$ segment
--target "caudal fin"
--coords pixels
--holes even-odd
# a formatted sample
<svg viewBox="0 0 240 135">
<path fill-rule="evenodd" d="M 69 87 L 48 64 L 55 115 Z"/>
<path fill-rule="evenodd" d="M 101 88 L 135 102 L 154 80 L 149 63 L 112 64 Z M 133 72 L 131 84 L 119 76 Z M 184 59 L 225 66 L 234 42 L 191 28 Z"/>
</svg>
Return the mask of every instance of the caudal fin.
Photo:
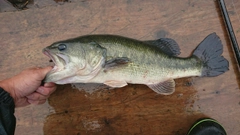
<svg viewBox="0 0 240 135">
<path fill-rule="evenodd" d="M 229 64 L 227 60 L 222 56 L 221 56 L 223 52 L 223 46 L 220 39 L 216 34 L 217 33 L 213 33 L 209 35 L 198 45 L 198 47 L 194 50 L 193 55 L 194 55 L 201 59 L 203 63 L 202 76 L 207 76 L 211 77 L 213 76 L 217 76 L 227 71 L 228 70 Z"/>
</svg>

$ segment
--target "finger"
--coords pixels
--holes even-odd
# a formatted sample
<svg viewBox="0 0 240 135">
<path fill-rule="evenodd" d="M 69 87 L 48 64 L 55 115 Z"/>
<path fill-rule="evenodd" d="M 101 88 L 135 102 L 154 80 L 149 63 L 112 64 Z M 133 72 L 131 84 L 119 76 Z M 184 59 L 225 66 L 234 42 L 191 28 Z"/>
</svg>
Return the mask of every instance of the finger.
<svg viewBox="0 0 240 135">
<path fill-rule="evenodd" d="M 43 95 L 37 92 L 35 92 L 27 96 L 26 97 L 31 100 L 44 100 L 48 98 L 48 96 Z"/>
<path fill-rule="evenodd" d="M 56 86 L 50 87 L 51 88 L 47 87 L 44 87 L 42 86 L 40 87 L 35 91 L 43 95 L 48 96 L 53 93 L 56 89 Z"/>
<path fill-rule="evenodd" d="M 28 68 L 22 71 L 34 70 L 37 70 L 41 68 L 42 67 L 32 67 Z"/>
<path fill-rule="evenodd" d="M 49 87 L 47 88 L 54 87 L 57 85 L 55 83 L 49 82 L 47 83 L 46 84 L 45 82 L 44 87 Z"/>
<path fill-rule="evenodd" d="M 39 105 L 37 104 L 42 104 L 46 102 L 46 98 L 45 100 L 34 100 L 28 99 L 28 101 L 30 104 Z"/>
</svg>

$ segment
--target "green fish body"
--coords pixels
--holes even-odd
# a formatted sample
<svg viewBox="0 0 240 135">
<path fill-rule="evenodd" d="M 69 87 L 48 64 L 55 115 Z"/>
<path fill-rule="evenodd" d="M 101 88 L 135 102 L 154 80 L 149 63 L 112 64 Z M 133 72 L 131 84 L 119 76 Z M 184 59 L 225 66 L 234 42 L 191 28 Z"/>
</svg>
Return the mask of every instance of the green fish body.
<svg viewBox="0 0 240 135">
<path fill-rule="evenodd" d="M 48 82 L 54 82 L 58 84 L 75 83 L 103 83 L 112 87 L 125 87 L 128 83 L 137 84 L 144 84 L 159 94 L 167 95 L 172 94 L 175 90 L 175 83 L 173 79 L 192 76 L 216 76 L 221 74 L 228 70 L 228 61 L 221 56 L 223 50 L 222 44 L 218 36 L 214 33 L 212 33 L 203 40 L 195 50 L 192 56 L 187 58 L 176 57 L 181 53 L 178 44 L 173 39 L 167 38 L 162 38 L 157 40 L 147 41 L 141 41 L 129 38 L 113 35 L 91 35 L 83 36 L 54 43 L 48 47 L 44 48 L 43 52 L 50 57 L 55 64 L 55 66 L 52 71 L 47 74 L 45 81 Z"/>
</svg>

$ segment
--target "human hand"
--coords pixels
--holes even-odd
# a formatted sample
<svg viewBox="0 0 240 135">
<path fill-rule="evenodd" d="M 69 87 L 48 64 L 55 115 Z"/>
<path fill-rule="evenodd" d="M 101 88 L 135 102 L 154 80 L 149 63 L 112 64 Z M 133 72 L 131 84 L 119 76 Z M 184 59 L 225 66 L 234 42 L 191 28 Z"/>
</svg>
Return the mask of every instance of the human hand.
<svg viewBox="0 0 240 135">
<path fill-rule="evenodd" d="M 19 74 L 8 79 L 1 81 L 0 82 L 0 87 L 1 87 L 6 91 L 13 97 L 15 104 L 16 107 L 21 107 L 26 106 L 30 104 L 41 104 L 45 103 L 45 102 L 52 92 L 53 93 L 56 89 L 56 85 L 53 83 L 45 83 L 44 86 L 40 86 L 42 81 L 45 77 L 48 72 L 53 68 L 51 67 L 47 67 L 43 68 L 32 68 L 24 70 Z"/>
</svg>

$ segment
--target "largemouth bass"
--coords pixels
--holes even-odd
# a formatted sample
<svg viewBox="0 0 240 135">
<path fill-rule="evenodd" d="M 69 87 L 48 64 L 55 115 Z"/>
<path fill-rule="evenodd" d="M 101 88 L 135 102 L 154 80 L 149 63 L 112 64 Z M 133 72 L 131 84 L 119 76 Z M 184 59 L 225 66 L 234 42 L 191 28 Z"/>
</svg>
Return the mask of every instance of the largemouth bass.
<svg viewBox="0 0 240 135">
<path fill-rule="evenodd" d="M 145 84 L 154 91 L 159 94 L 167 95 L 172 94 L 175 90 L 175 84 L 174 79 L 178 78 L 194 76 L 209 76 L 207 77 L 217 76 L 227 71 L 229 66 L 228 61 L 222 56 L 223 50 L 223 46 L 219 37 L 214 32 L 205 38 L 198 46 L 190 57 L 184 58 L 176 57 L 181 53 L 178 44 L 173 39 L 167 38 L 162 38 L 157 40 L 145 41 L 141 41 L 125 37 L 113 35 L 88 35 L 62 41 L 56 42 L 49 46 L 43 49 L 43 51 L 55 64 L 54 68 L 46 76 L 45 82 L 53 82 L 58 84 L 77 83 L 103 83 L 112 87 L 125 87 L 128 83 L 135 84 Z"/>
</svg>

